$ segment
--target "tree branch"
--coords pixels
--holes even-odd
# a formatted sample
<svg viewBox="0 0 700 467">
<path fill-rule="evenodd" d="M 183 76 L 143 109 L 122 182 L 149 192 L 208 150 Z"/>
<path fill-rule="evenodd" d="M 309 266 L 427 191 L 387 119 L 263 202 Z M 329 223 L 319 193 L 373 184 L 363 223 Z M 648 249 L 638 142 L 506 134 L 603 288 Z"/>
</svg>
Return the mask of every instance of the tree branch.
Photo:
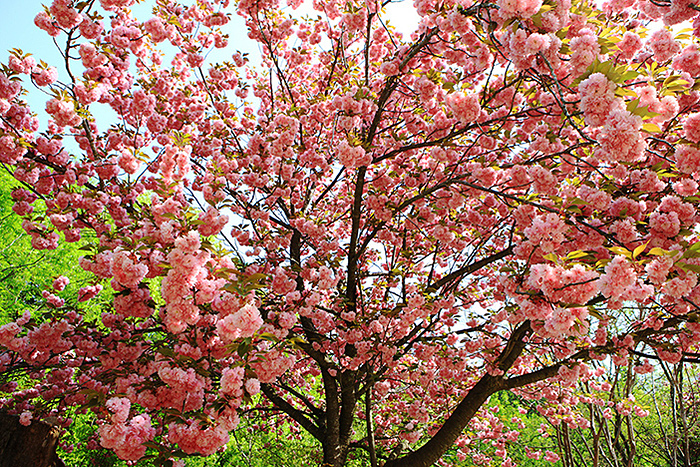
<svg viewBox="0 0 700 467">
<path fill-rule="evenodd" d="M 269 400 L 285 413 L 298 423 L 316 439 L 322 443 L 324 440 L 324 434 L 322 429 L 306 417 L 304 413 L 294 407 L 276 393 L 270 384 L 261 384 L 261 390 Z"/>
</svg>

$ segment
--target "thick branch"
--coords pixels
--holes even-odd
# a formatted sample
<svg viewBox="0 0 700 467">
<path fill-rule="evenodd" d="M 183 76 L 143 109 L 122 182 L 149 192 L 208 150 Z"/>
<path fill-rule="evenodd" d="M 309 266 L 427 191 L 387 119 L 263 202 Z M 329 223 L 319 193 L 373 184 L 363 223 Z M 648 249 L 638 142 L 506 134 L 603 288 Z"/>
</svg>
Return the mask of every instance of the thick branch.
<svg viewBox="0 0 700 467">
<path fill-rule="evenodd" d="M 427 287 L 427 292 L 434 292 L 444 286 L 471 274 L 488 265 L 494 262 L 504 258 L 512 254 L 513 250 L 512 244 L 505 249 L 488 257 L 482 259 L 474 263 L 465 266 L 445 276 Z"/>
<path fill-rule="evenodd" d="M 468 393 L 439 430 L 428 442 L 417 450 L 399 459 L 391 460 L 384 464 L 384 467 L 430 467 L 448 450 L 461 434 L 463 430 L 479 409 L 492 394 L 503 388 L 503 381 L 500 377 L 496 377 L 486 374 L 479 381 Z"/>
<path fill-rule="evenodd" d="M 366 167 L 359 167 L 357 174 L 354 196 L 354 202 L 352 210 L 352 224 L 350 241 L 348 253 L 347 280 L 346 298 L 349 311 L 355 311 L 356 307 L 357 291 L 357 273 L 359 256 L 357 247 L 358 243 L 360 224 L 362 201 L 365 181 Z"/>
<path fill-rule="evenodd" d="M 497 360 L 495 366 L 504 373 L 508 371 L 515 361 L 520 355 L 524 349 L 526 344 L 526 340 L 532 329 L 529 320 L 519 325 L 512 333 L 508 340 L 506 346 Z"/>
<path fill-rule="evenodd" d="M 467 394 L 438 431 L 428 442 L 415 451 L 401 458 L 388 461 L 383 467 L 430 467 L 450 448 L 459 437 L 464 429 L 479 409 L 492 394 L 506 388 L 505 380 L 500 376 L 493 376 L 487 372 Z M 513 331 L 504 349 L 496 362 L 497 368 L 505 372 L 511 367 L 526 345 L 526 339 L 531 330 L 529 321 L 526 321 Z"/>
<path fill-rule="evenodd" d="M 299 392 L 285 384 L 277 383 L 278 387 L 288 392 L 301 401 L 311 412 L 316 418 L 322 418 L 324 414 L 323 410 L 313 404 L 309 399 Z"/>
<path fill-rule="evenodd" d="M 322 443 L 324 439 L 323 431 L 304 415 L 304 413 L 294 407 L 276 393 L 270 384 L 261 384 L 261 390 L 269 400 L 299 424 L 315 438 Z"/>
<path fill-rule="evenodd" d="M 545 367 L 533 372 L 521 375 L 507 379 L 505 383 L 506 387 L 505 389 L 512 389 L 525 386 L 537 382 L 556 376 L 560 368 L 565 365 L 572 362 L 586 360 L 590 358 L 591 350 L 587 349 L 578 352 L 565 360 L 549 366 Z"/>
</svg>

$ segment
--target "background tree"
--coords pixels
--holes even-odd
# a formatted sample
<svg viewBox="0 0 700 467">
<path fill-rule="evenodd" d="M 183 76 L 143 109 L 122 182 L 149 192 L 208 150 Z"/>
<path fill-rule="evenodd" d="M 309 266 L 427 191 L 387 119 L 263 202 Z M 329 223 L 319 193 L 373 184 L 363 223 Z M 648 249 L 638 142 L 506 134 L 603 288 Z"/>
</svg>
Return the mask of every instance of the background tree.
<svg viewBox="0 0 700 467">
<path fill-rule="evenodd" d="M 557 443 L 564 465 L 619 466 L 629 465 L 650 466 L 664 465 L 673 466 L 692 466 L 698 463 L 697 412 L 697 396 L 696 392 L 697 370 L 689 361 L 671 365 L 661 362 L 655 365 L 655 371 L 643 374 L 638 374 L 621 369 L 607 382 L 608 388 L 596 382 L 583 384 L 572 399 L 580 404 L 579 411 L 589 422 L 587 426 L 570 426 L 566 417 L 561 417 L 554 410 L 550 411 L 557 433 Z"/>
<path fill-rule="evenodd" d="M 429 466 L 446 454 L 491 461 L 471 440 L 489 438 L 503 466 L 514 464 L 508 452 L 519 436 L 483 409 L 490 396 L 507 389 L 546 405 L 563 399 L 576 383 L 600 377 L 588 362 L 609 359 L 617 367 L 643 367 L 635 352 L 646 347 L 662 360 L 677 364 L 700 340 L 698 313 L 697 175 L 700 168 L 700 118 L 695 80 L 700 68 L 694 30 L 674 36 L 669 26 L 697 17 L 696 7 L 689 2 L 609 2 L 601 9 L 583 2 L 417 2 L 418 30 L 407 39 L 386 24 L 381 2 L 314 2 L 312 17 L 299 15 L 273 1 L 240 1 L 235 7 L 263 54 L 260 68 L 234 52 L 231 61 L 206 67 L 206 53 L 227 46 L 228 3 L 159 1 L 148 18 L 136 19 L 129 8 L 134 0 L 54 1 L 34 22 L 50 35 L 61 39 L 66 80 L 58 81 L 57 70 L 15 49 L 0 75 L 0 159 L 23 185 L 11 194 L 34 248 L 42 250 L 92 237 L 79 264 L 94 277 L 68 301 L 57 296 L 62 282 L 41 294 L 54 310 L 39 317 L 27 314 L 0 329 L 0 371 L 12 378 L 24 372 L 37 383 L 31 390 L 18 389 L 2 404 L 25 421 L 76 405 L 101 417 L 100 443 L 126 461 L 153 455 L 160 464 L 191 454 L 211 455 L 226 443 L 244 411 L 262 394 L 263 407 L 281 411 L 321 444 L 323 464 L 342 467 L 353 456 L 364 456 L 372 466 Z M 43 132 L 22 97 L 24 82 L 47 90 L 48 125 Z M 85 320 L 85 306 L 108 282 L 116 294 L 98 321 Z M 118 117 L 109 129 L 98 119 L 99 107 L 108 106 Z M 571 408 L 566 426 L 587 425 Z M 39 198 L 47 209 L 32 210 Z"/>
<path fill-rule="evenodd" d="M 55 279 L 62 275 L 72 278 L 64 295 L 75 294 L 81 281 L 88 279 L 89 275 L 75 265 L 82 253 L 75 244 L 62 244 L 55 250 L 36 250 L 31 247 L 31 237 L 22 229 L 22 219 L 12 212 L 13 202 L 11 195 L 12 190 L 21 187 L 9 172 L 0 173 L 0 316 L 0 320 L 4 323 L 17 319 L 26 309 L 39 310 L 46 300 L 41 295 L 42 290 L 49 288 Z"/>
</svg>

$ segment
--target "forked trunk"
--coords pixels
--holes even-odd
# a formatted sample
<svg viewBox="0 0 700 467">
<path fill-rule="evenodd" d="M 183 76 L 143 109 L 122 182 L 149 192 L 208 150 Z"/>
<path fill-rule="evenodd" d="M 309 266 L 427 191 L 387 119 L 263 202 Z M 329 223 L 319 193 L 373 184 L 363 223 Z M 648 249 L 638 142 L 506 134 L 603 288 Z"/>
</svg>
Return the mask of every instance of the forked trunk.
<svg viewBox="0 0 700 467">
<path fill-rule="evenodd" d="M 322 467 L 344 467 L 346 463 L 347 459 L 348 451 L 347 447 L 343 447 L 335 443 L 324 443 L 323 448 L 323 453 L 324 455 Z"/>
</svg>

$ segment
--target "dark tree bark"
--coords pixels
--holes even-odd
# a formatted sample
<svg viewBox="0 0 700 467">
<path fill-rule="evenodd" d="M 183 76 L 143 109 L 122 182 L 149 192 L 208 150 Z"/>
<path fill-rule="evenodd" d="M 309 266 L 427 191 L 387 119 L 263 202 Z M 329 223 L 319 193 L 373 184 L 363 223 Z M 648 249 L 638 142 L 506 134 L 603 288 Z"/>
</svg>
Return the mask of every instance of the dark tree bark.
<svg viewBox="0 0 700 467">
<path fill-rule="evenodd" d="M 60 429 L 47 423 L 39 421 L 34 421 L 28 426 L 24 426 L 19 423 L 19 417 L 0 412 L 0 467 L 65 467 L 64 463 L 58 457 L 56 450 L 60 434 Z"/>
</svg>

